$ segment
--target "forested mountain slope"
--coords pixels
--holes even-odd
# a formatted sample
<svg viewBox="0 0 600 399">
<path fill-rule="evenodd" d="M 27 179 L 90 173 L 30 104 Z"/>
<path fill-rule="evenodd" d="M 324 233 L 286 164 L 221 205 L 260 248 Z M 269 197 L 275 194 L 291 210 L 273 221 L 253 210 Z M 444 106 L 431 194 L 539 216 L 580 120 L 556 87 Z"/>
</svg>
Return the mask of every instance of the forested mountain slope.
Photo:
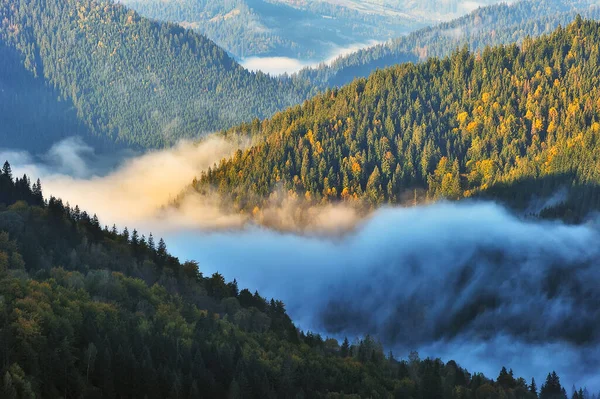
<svg viewBox="0 0 600 399">
<path fill-rule="evenodd" d="M 339 86 L 348 83 L 357 77 L 365 77 L 377 69 L 405 62 L 415 62 L 424 61 L 429 57 L 441 57 L 449 55 L 458 48 L 467 44 L 472 52 L 481 51 L 487 46 L 520 42 L 528 36 L 534 37 L 551 32 L 560 25 L 566 26 L 579 14 L 585 18 L 600 19 L 600 5 L 594 0 L 527 0 L 516 2 L 510 5 L 506 3 L 480 8 L 465 16 L 452 21 L 419 30 L 406 36 L 396 38 L 386 43 L 345 56 L 328 65 L 324 65 L 315 69 L 305 69 L 298 74 L 297 79 L 307 80 L 317 87 L 326 87 Z"/>
<path fill-rule="evenodd" d="M 109 1 L 79 0 L 40 0 L 24 1 L 0 0 L 0 45 L 14 50 L 25 71 L 14 72 L 14 67 L 0 70 L 0 82 L 13 80 L 6 75 L 23 80 L 10 82 L 21 97 L 12 104 L 15 112 L 2 117 L 15 119 L 7 121 L 5 126 L 20 126 L 22 113 L 32 110 L 30 118 L 44 120 L 38 113 L 38 91 L 43 91 L 42 96 L 57 96 L 62 106 L 74 109 L 78 120 L 70 123 L 77 126 L 82 125 L 97 137 L 107 137 L 110 141 L 148 147 L 168 145 L 183 137 L 196 137 L 202 133 L 229 126 L 260 116 L 265 117 L 280 109 L 300 101 L 304 97 L 292 88 L 289 81 L 275 80 L 263 74 L 256 74 L 246 71 L 211 41 L 202 36 L 175 25 L 155 22 L 142 18 L 133 11 Z M 19 144 L 21 139 L 27 141 L 24 134 L 13 136 L 4 146 Z M 44 79 L 45 89 L 36 80 L 34 89 L 30 83 L 33 79 Z M 3 136 L 10 136 L 10 131 L 3 126 Z M 29 132 L 32 136 L 41 133 Z"/>
<path fill-rule="evenodd" d="M 0 39 L 0 148 L 20 146 L 32 152 L 39 152 L 48 148 L 58 140 L 73 135 L 84 136 L 88 141 L 92 138 L 88 129 L 78 120 L 76 111 L 71 102 L 59 100 L 59 94 L 45 83 L 44 79 L 35 76 L 24 68 L 19 52 L 13 48 L 6 46 Z"/>
<path fill-rule="evenodd" d="M 538 399 L 536 387 L 503 368 L 495 381 L 477 373 L 471 374 L 454 362 L 429 359 L 421 360 L 413 353 L 407 361 L 397 361 L 391 355 L 386 357 L 379 342 L 368 336 L 351 344 L 296 330 L 280 301 L 267 301 L 258 294 L 239 289 L 236 282 L 225 282 L 221 275 L 203 276 L 195 262 L 182 263 L 167 253 L 164 242 L 141 236 L 135 231 L 101 228 L 97 218 L 54 198 L 44 201 L 39 180 L 31 186 L 27 176 L 13 179 L 9 164 L 5 163 L 0 176 L 0 376 L 0 397 L 8 399 L 46 397 L 81 398 L 173 398 L 228 397 L 232 398 L 319 397 L 410 397 L 418 399 L 468 397 L 508 397 L 522 399 Z M 556 373 L 551 373 L 541 388 L 539 399 L 567 399 Z"/>
<path fill-rule="evenodd" d="M 264 143 L 237 154 L 201 176 L 194 184 L 200 192 L 214 186 L 223 196 L 232 198 L 238 207 L 249 211 L 266 203 L 271 192 L 282 189 L 284 193 L 307 198 L 309 202 L 354 201 L 372 206 L 401 202 L 402 194 L 425 188 L 429 199 L 443 197 L 455 199 L 477 195 L 492 194 L 524 207 L 533 195 L 550 195 L 561 187 L 572 189 L 561 212 L 575 220 L 600 207 L 600 47 L 600 23 L 578 19 L 566 28 L 534 40 L 525 40 L 522 47 L 511 45 L 486 49 L 480 54 L 472 54 L 465 48 L 443 59 L 433 58 L 424 63 L 400 65 L 376 72 L 367 79 L 359 79 L 340 89 L 334 89 L 261 123 L 246 124 L 234 130 L 266 137 Z"/>
</svg>

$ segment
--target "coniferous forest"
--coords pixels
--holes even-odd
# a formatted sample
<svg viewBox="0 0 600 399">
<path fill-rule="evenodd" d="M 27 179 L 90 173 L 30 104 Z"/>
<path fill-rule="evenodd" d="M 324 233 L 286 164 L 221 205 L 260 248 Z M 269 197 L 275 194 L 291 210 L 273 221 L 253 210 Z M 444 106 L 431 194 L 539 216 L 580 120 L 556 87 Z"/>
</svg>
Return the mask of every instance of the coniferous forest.
<svg viewBox="0 0 600 399">
<path fill-rule="evenodd" d="M 399 36 L 411 28 L 424 26 L 424 21 L 416 20 L 407 15 L 358 11 L 350 7 L 325 1 L 296 2 L 251 0 L 218 1 L 198 0 L 187 0 L 172 2 L 149 0 L 124 0 L 123 4 L 150 18 L 178 23 L 202 33 L 238 59 L 253 56 L 282 56 L 311 58 L 327 56 L 332 46 L 323 46 L 323 37 L 340 45 Z M 290 20 L 299 22 L 290 25 Z M 336 18 L 323 18 L 324 15 Z"/>
<path fill-rule="evenodd" d="M 118 3 L 90 0 L 16 2 L 5 0 L 0 5 L 0 99 L 0 134 L 6 146 L 16 146 L 41 152 L 61 138 L 78 135 L 104 149 L 127 146 L 150 148 L 169 146 L 182 138 L 194 138 L 259 118 L 268 117 L 327 88 L 348 83 L 358 76 L 366 76 L 379 68 L 403 62 L 423 61 L 432 56 L 446 56 L 459 46 L 468 44 L 474 51 L 483 51 L 486 45 L 521 41 L 528 35 L 535 36 L 549 32 L 561 23 L 566 24 L 578 13 L 590 18 L 597 18 L 599 9 L 587 0 L 570 1 L 554 0 L 535 2 L 524 1 L 510 6 L 500 5 L 482 8 L 465 17 L 431 28 L 423 29 L 385 44 L 341 58 L 329 66 L 306 70 L 293 77 L 272 78 L 262 73 L 252 73 L 245 70 L 224 51 L 205 37 L 175 24 L 150 21 Z M 33 116 L 29 112 L 33 107 L 38 111 Z"/>
</svg>

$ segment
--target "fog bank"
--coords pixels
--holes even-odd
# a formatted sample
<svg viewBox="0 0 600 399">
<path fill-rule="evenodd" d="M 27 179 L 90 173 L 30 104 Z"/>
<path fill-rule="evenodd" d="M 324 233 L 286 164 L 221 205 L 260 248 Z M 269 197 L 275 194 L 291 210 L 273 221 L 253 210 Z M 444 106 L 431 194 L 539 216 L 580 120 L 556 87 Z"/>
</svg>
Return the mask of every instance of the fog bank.
<svg viewBox="0 0 600 399">
<path fill-rule="evenodd" d="M 151 151 L 134 157 L 129 154 L 97 154 L 80 139 L 70 138 L 57 143 L 45 154 L 34 156 L 23 151 L 0 150 L 0 158 L 11 161 L 14 176 L 21 176 L 24 172 L 33 179 L 41 178 L 44 195 L 58 197 L 91 213 L 96 213 L 102 225 L 135 228 L 142 233 L 176 231 L 189 228 L 209 230 L 222 229 L 242 229 L 255 224 L 267 225 L 280 230 L 322 234 L 337 233 L 351 229 L 361 219 L 356 209 L 348 205 L 313 206 L 298 198 L 290 198 L 281 190 L 276 190 L 266 204 L 256 213 L 242 213 L 214 192 L 199 193 L 191 189 L 193 179 L 225 158 L 232 156 L 237 149 L 242 149 L 250 145 L 250 140 L 243 138 L 224 138 L 218 135 L 212 135 L 198 142 L 183 141 L 171 149 Z"/>
<path fill-rule="evenodd" d="M 196 259 L 205 275 L 217 271 L 264 296 L 282 299 L 297 326 L 340 338 L 373 334 L 400 357 L 415 349 L 425 356 L 453 359 L 471 371 L 481 371 L 494 378 L 502 366 L 513 368 L 516 376 L 535 377 L 539 386 L 549 371 L 557 370 L 565 386 L 583 385 L 594 391 L 600 390 L 600 380 L 596 372 L 600 367 L 600 230 L 596 220 L 577 226 L 520 219 L 497 204 L 477 202 L 444 203 L 408 208 L 383 208 L 364 220 L 352 209 L 344 206 L 314 207 L 303 210 L 303 226 L 297 226 L 299 204 L 285 200 L 263 210 L 263 217 L 276 220 L 279 231 L 257 226 L 249 217 L 228 209 L 217 196 L 190 193 L 178 208 L 164 207 L 190 183 L 194 176 L 246 144 L 213 137 L 198 143 L 182 143 L 172 149 L 157 151 L 119 161 L 94 154 L 84 143 L 75 139 L 59 143 L 46 154 L 36 157 L 20 151 L 0 151 L 0 157 L 10 161 L 15 175 L 27 173 L 34 178 L 41 177 L 45 195 L 54 194 L 93 213 L 97 213 L 102 224 L 124 226 L 165 238 L 170 252 L 182 260 Z M 560 200 L 559 193 L 547 203 Z M 351 232 L 340 236 L 339 230 Z"/>
<path fill-rule="evenodd" d="M 331 51 L 329 56 L 322 60 L 305 60 L 287 57 L 250 57 L 240 60 L 240 64 L 245 68 L 253 72 L 261 71 L 274 76 L 279 76 L 285 74 L 291 75 L 307 67 L 315 68 L 322 64 L 329 65 L 334 61 L 339 58 L 366 48 L 373 47 L 381 42 L 373 40 L 366 43 L 357 43 L 342 47 L 334 46 Z"/>
<path fill-rule="evenodd" d="M 25 152 L 7 150 L 0 152 L 0 159 L 7 159 L 11 164 L 15 175 L 26 173 L 32 178 L 41 178 L 45 196 L 53 195 L 98 215 L 101 223 L 110 225 L 115 223 L 122 228 L 126 225 L 136 225 L 149 228 L 161 218 L 161 208 L 167 205 L 188 186 L 199 173 L 224 158 L 232 155 L 234 151 L 247 145 L 243 140 L 226 140 L 220 137 L 213 136 L 198 143 L 183 141 L 171 149 L 148 152 L 140 156 L 118 160 L 112 160 L 119 165 L 113 168 L 93 168 L 90 164 L 90 157 L 95 152 L 79 139 L 71 138 L 58 143 L 40 157 L 34 157 Z M 208 199 L 203 203 L 204 209 L 195 211 L 204 213 L 201 226 L 214 227 L 224 224 L 229 225 L 236 225 L 240 223 L 226 218 L 230 215 L 223 215 L 214 201 Z M 106 154 L 99 157 L 105 160 L 112 157 Z"/>
</svg>

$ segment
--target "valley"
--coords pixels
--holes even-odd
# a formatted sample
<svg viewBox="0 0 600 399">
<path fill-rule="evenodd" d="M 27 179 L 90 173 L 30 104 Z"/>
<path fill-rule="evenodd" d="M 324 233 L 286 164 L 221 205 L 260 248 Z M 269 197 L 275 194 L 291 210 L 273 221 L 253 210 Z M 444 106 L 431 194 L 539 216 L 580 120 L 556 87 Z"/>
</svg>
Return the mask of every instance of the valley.
<svg viewBox="0 0 600 399">
<path fill-rule="evenodd" d="M 254 57 L 286 57 L 309 63 L 317 63 L 333 54 L 336 48 L 398 36 L 425 25 L 424 23 L 396 13 L 392 15 L 380 15 L 361 12 L 348 7 L 320 2 L 310 2 L 303 5 L 257 0 L 238 0 L 225 3 L 190 0 L 175 2 L 124 0 L 124 4 L 151 18 L 178 23 L 187 28 L 191 28 L 207 36 L 238 60 Z"/>
</svg>

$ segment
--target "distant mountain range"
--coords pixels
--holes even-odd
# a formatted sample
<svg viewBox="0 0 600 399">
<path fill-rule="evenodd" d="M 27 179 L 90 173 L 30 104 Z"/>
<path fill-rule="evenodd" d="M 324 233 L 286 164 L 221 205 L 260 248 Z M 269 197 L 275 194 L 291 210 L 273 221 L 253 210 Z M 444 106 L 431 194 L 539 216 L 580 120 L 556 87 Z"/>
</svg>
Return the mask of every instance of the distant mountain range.
<svg viewBox="0 0 600 399">
<path fill-rule="evenodd" d="M 340 58 L 330 65 L 324 65 L 315 69 L 307 69 L 298 74 L 299 80 L 309 80 L 315 87 L 323 88 L 343 85 L 358 77 L 366 77 L 375 70 L 401 63 L 423 61 L 432 56 L 446 56 L 458 48 L 466 45 L 473 51 L 482 51 L 486 46 L 521 42 L 527 36 L 533 37 L 552 32 L 557 26 L 569 24 L 578 14 L 585 18 L 600 19 L 600 4 L 595 0 L 551 0 L 531 1 L 527 0 L 509 4 L 500 4 L 480 8 L 460 18 L 416 31 L 408 35 L 395 38 L 383 44 L 361 50 Z"/>
<path fill-rule="evenodd" d="M 313 60 L 327 59 L 337 48 L 344 48 L 355 44 L 382 41 L 404 35 L 417 29 L 461 16 L 478 7 L 498 3 L 498 0 L 485 0 L 478 2 L 455 0 L 431 0 L 423 1 L 401 0 L 368 0 L 364 1 L 350 0 L 238 0 L 223 1 L 191 0 L 168 1 L 159 0 L 119 0 L 124 4 L 131 7 L 147 17 L 178 23 L 204 34 L 238 59 L 255 56 L 280 56 Z"/>
<path fill-rule="evenodd" d="M 303 71 L 290 78 L 273 78 L 261 73 L 248 72 L 223 50 L 204 36 L 171 23 L 152 21 L 119 4 L 83 0 L 13 2 L 9 0 L 0 0 L 0 135 L 3 147 L 20 147 L 36 152 L 44 150 L 61 138 L 74 135 L 82 136 L 98 147 L 131 146 L 145 148 L 169 146 L 182 138 L 194 138 L 210 132 L 229 128 L 256 118 L 266 118 L 283 109 L 296 105 L 329 87 L 347 84 L 357 77 L 367 76 L 377 69 L 404 62 L 422 62 L 433 56 L 443 56 L 466 44 L 474 51 L 481 51 L 486 45 L 522 41 L 524 37 L 549 32 L 560 24 L 568 24 L 578 13 L 588 18 L 600 18 L 600 8 L 590 0 L 563 0 L 525 1 L 509 5 L 497 5 L 479 9 L 462 18 L 398 38 L 381 45 L 341 58 L 331 65 Z M 221 9 L 225 3 L 205 3 L 206 7 Z M 307 5 L 299 1 L 292 9 L 301 12 Z M 292 7 L 262 2 L 269 7 Z M 187 4 L 178 2 L 164 4 Z"/>
<path fill-rule="evenodd" d="M 462 0 L 423 0 L 419 1 L 409 0 L 266 0 L 275 3 L 280 3 L 300 8 L 307 8 L 327 4 L 354 10 L 362 14 L 366 14 L 386 16 L 401 16 L 430 23 L 449 20 L 460 16 L 470 12 L 477 8 L 500 2 L 496 0 L 468 1 Z"/>
<path fill-rule="evenodd" d="M 183 137 L 194 137 L 259 117 L 265 117 L 305 99 L 305 89 L 296 89 L 289 80 L 277 80 L 260 73 L 249 73 L 211 41 L 201 35 L 173 24 L 153 22 L 119 4 L 89 0 L 34 0 L 26 2 L 0 0 L 0 46 L 2 69 L 0 75 L 0 109 L 2 146 L 15 146 L 40 149 L 64 136 L 80 133 L 111 145 L 115 143 L 145 147 L 159 147 L 172 144 Z"/>
<path fill-rule="evenodd" d="M 404 34 L 420 27 L 426 26 L 427 22 L 399 12 L 381 13 L 368 12 L 362 7 L 357 7 L 351 2 L 347 4 L 321 1 L 301 2 L 254 0 L 236 0 L 226 1 L 192 0 L 171 1 L 155 0 L 121 0 L 122 3 L 151 18 L 167 21 L 176 22 L 185 27 L 191 28 L 205 35 L 238 59 L 255 56 L 279 56 L 317 60 L 329 57 L 337 48 L 377 40 L 384 40 Z"/>
</svg>

